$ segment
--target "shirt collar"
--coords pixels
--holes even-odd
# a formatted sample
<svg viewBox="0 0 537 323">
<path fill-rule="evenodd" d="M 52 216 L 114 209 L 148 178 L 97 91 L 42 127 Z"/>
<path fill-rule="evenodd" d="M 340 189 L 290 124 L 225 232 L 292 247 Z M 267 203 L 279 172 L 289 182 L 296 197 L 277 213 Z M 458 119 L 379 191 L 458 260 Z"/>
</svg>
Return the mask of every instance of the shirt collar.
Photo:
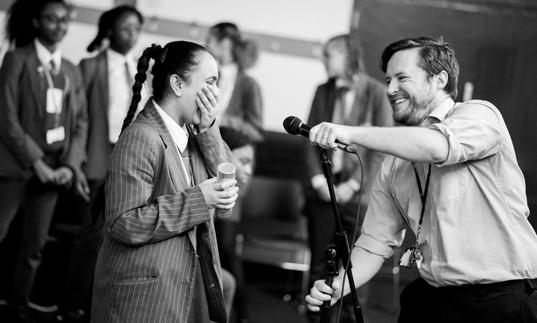
<svg viewBox="0 0 537 323">
<path fill-rule="evenodd" d="M 185 126 L 182 127 L 174 120 L 157 104 L 155 100 L 152 100 L 153 103 L 158 113 L 159 113 L 172 137 L 173 140 L 181 153 L 184 152 L 188 142 L 188 133 L 186 130 Z"/>
<path fill-rule="evenodd" d="M 233 63 L 229 64 L 223 65 L 220 66 L 220 74 L 225 76 L 236 75 L 238 72 L 238 68 L 237 64 Z"/>
<path fill-rule="evenodd" d="M 448 97 L 439 105 L 432 111 L 428 117 L 428 119 L 435 119 L 439 121 L 437 122 L 441 122 L 444 121 L 446 117 L 449 112 L 453 107 L 456 103 L 449 97 Z"/>
<path fill-rule="evenodd" d="M 108 49 L 106 50 L 107 54 L 107 58 L 111 61 L 115 61 L 123 63 L 125 62 L 129 62 L 133 61 L 133 57 L 131 53 L 130 52 L 125 55 L 122 54 L 115 51 L 111 49 Z"/>
<path fill-rule="evenodd" d="M 43 66 L 48 66 L 51 60 L 53 60 L 55 65 L 58 67 L 61 65 L 61 60 L 62 54 L 60 49 L 58 47 L 52 54 L 36 37 L 34 40 L 36 51 L 38 58 Z"/>
</svg>

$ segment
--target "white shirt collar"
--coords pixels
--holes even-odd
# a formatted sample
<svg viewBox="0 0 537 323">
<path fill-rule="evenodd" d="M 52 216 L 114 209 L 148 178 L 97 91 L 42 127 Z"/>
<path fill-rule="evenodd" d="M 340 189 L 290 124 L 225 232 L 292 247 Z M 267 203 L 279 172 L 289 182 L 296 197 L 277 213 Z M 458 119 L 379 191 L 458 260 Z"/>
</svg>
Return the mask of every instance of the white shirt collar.
<svg viewBox="0 0 537 323">
<path fill-rule="evenodd" d="M 43 66 L 48 66 L 51 60 L 53 60 L 55 65 L 58 67 L 61 65 L 61 60 L 62 54 L 60 48 L 57 48 L 52 54 L 36 37 L 34 40 L 36 51 L 38 58 Z"/>
<path fill-rule="evenodd" d="M 109 49 L 106 50 L 107 56 L 107 58 L 111 61 L 123 63 L 125 62 L 130 63 L 134 61 L 132 54 L 130 52 L 125 55 L 124 55 L 113 50 L 109 48 Z"/>
<path fill-rule="evenodd" d="M 429 118 L 435 118 L 439 120 L 441 123 L 445 119 L 450 110 L 454 107 L 455 103 L 450 97 L 448 97 L 438 106 L 432 111 L 428 117 Z"/>
<path fill-rule="evenodd" d="M 188 133 L 186 130 L 185 126 L 182 127 L 174 120 L 153 100 L 152 101 L 157 111 L 162 118 L 171 135 L 173 140 L 180 151 L 182 153 L 185 149 L 187 145 L 188 141 Z"/>
</svg>

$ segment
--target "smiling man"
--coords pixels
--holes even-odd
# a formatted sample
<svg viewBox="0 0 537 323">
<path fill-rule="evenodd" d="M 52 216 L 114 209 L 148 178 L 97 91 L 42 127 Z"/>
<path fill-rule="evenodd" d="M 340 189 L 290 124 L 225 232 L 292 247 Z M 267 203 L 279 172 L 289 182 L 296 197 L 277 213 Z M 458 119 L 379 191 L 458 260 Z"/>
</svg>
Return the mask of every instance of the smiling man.
<svg viewBox="0 0 537 323">
<path fill-rule="evenodd" d="M 455 104 L 459 68 L 453 49 L 441 40 L 422 37 L 402 40 L 389 45 L 381 56 L 381 68 L 385 75 L 388 98 L 392 106 L 394 119 L 406 127 L 350 127 L 324 123 L 310 129 L 310 141 L 323 147 L 334 148 L 336 139 L 340 142 L 359 145 L 389 154 L 376 177 L 361 235 L 352 251 L 353 273 L 357 287 L 371 279 L 380 268 L 384 260 L 393 254 L 392 249 L 401 245 L 407 228 L 416 235 L 412 248 L 406 251 L 400 261 L 402 267 L 417 266 L 420 277 L 408 285 L 402 293 L 399 322 L 537 322 L 537 235 L 527 219 L 529 215 L 526 198 L 524 177 L 518 165 L 510 136 L 499 110 L 490 102 L 478 100 Z M 322 301 L 335 301 L 341 296 L 342 272 L 331 288 L 321 280 L 317 280 L 306 299 L 310 310 L 318 311 Z"/>
</svg>

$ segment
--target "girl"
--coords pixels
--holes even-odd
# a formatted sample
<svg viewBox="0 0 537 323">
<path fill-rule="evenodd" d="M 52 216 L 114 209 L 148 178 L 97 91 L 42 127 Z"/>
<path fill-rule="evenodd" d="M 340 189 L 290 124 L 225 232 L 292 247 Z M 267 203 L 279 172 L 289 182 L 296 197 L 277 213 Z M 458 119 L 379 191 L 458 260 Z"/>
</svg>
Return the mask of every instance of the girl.
<svg viewBox="0 0 537 323">
<path fill-rule="evenodd" d="M 235 179 L 216 183 L 217 164 L 231 160 L 230 151 L 222 140 L 218 128 L 214 123 L 218 97 L 216 85 L 218 74 L 216 62 L 204 47 L 190 42 L 179 41 L 169 43 L 163 48 L 155 45 L 145 50 L 139 61 L 132 101 L 123 126 L 123 130 L 111 156 L 105 187 L 105 212 L 107 233 L 97 261 L 92 312 L 92 322 L 227 322 L 222 293 L 220 267 L 213 223 L 214 208 L 230 209 L 234 206 L 238 190 Z M 149 100 L 144 109 L 132 123 L 140 97 L 140 91 L 151 58 L 153 61 L 153 98 Z"/>
</svg>

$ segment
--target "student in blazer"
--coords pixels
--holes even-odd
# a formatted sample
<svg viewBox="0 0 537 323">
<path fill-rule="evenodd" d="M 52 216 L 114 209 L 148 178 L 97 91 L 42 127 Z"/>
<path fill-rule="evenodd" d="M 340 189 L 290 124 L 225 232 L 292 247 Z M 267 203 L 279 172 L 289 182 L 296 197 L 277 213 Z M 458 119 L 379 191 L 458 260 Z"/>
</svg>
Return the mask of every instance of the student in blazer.
<svg viewBox="0 0 537 323">
<path fill-rule="evenodd" d="M 105 187 L 106 236 L 97 260 L 91 322 L 226 322 L 227 318 L 222 291 L 219 257 L 214 230 L 213 218 L 214 208 L 232 209 L 237 197 L 236 180 L 216 182 L 217 166 L 224 161 L 231 161 L 230 151 L 223 141 L 214 119 L 218 96 L 216 85 L 218 72 L 214 58 L 200 45 L 184 41 L 168 43 L 164 48 L 155 45 L 145 50 L 139 61 L 133 97 L 121 134 L 110 159 Z M 150 59 L 154 60 L 153 69 L 153 98 L 149 100 L 144 109 L 132 123 Z"/>
<path fill-rule="evenodd" d="M 88 52 L 101 51 L 95 56 L 81 60 L 80 67 L 88 104 L 88 119 L 87 160 L 83 168 L 88 180 L 90 191 L 90 200 L 77 199 L 68 194 L 62 195 L 63 209 L 59 212 L 68 212 L 75 215 L 80 228 L 72 241 L 65 278 L 59 302 L 60 314 L 64 319 L 82 319 L 81 312 L 88 317 L 91 310 L 91 292 L 96 258 L 103 238 L 102 223 L 94 220 L 91 214 L 91 209 L 98 194 L 99 188 L 104 184 L 107 163 L 120 132 L 122 124 L 130 104 L 136 68 L 136 62 L 131 51 L 137 42 L 143 22 L 143 18 L 136 8 L 126 5 L 121 5 L 104 12 L 99 19 L 99 28 L 96 36 L 87 47 Z"/>
<path fill-rule="evenodd" d="M 60 187 L 73 184 L 80 195 L 88 194 L 87 183 L 80 167 L 85 158 L 85 146 L 87 127 L 85 96 L 78 68 L 62 57 L 59 45 L 66 33 L 69 22 L 70 8 L 64 1 L 50 0 L 36 3 L 17 1 L 11 6 L 6 30 L 16 48 L 6 54 L 0 72 L 0 242 L 4 239 L 13 220 L 18 213 L 22 216 L 22 236 L 14 273 L 11 290 L 8 295 L 8 322 L 30 322 L 28 304 L 36 273 L 41 261 L 42 251 L 48 238 L 48 233 Z"/>
</svg>

